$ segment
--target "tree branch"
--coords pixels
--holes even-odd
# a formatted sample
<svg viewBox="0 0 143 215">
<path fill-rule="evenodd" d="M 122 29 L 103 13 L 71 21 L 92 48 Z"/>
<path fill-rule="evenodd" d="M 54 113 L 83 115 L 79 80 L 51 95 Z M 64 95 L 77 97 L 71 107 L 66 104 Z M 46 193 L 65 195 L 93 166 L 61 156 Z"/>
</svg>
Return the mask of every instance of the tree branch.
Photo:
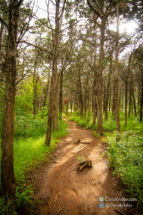
<svg viewBox="0 0 143 215">
<path fill-rule="evenodd" d="M 16 85 L 20 83 L 31 69 L 37 64 L 40 62 L 38 61 L 39 62 L 35 62 L 34 65 L 32 65 L 30 69 L 28 69 L 21 79 L 16 83 L 14 84 Z"/>
<path fill-rule="evenodd" d="M 6 90 L 2 87 L 0 87 L 1 89 Z"/>
<path fill-rule="evenodd" d="M 23 0 L 20 0 L 17 5 L 17 7 L 21 7 L 19 6 L 21 5 Z"/>
<path fill-rule="evenodd" d="M 47 51 L 47 49 L 41 47 L 30 43 L 25 41 L 21 41 L 17 43 L 25 43 L 29 45 L 37 48 L 43 51 L 45 51 L 49 53 L 51 55 L 53 55 L 53 53 Z"/>
<path fill-rule="evenodd" d="M 61 74 L 64 69 L 67 55 L 68 47 L 69 43 L 67 43 L 65 51 L 65 53 L 63 61 L 62 66 L 58 74 L 58 76 Z"/>
<path fill-rule="evenodd" d="M 8 29 L 8 26 L 0 16 L 0 20 Z"/>
<path fill-rule="evenodd" d="M 99 12 L 95 10 L 92 6 L 89 0 L 87 0 L 87 2 L 89 6 L 92 10 L 92 12 L 93 10 L 95 14 L 101 18 L 101 14 L 99 13 L 97 13 Z"/>
</svg>

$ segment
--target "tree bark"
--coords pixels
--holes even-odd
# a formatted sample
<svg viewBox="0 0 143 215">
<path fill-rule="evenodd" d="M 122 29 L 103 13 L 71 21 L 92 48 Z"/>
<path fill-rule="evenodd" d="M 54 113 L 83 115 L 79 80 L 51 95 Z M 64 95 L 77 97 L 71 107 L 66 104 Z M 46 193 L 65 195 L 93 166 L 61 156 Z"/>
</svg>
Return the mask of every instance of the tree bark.
<svg viewBox="0 0 143 215">
<path fill-rule="evenodd" d="M 5 24 L 1 23 L 0 36 L 0 61 L 1 59 L 1 53 L 2 41 L 2 37 L 3 33 L 4 25 Z"/>
<path fill-rule="evenodd" d="M 99 62 L 99 69 L 98 73 L 97 90 L 97 131 L 98 135 L 102 135 L 103 134 L 102 123 L 102 78 L 103 66 L 104 50 L 105 33 L 105 30 L 106 18 L 104 15 L 102 18 L 102 24 L 100 29 L 101 33 L 100 38 L 100 45 Z"/>
<path fill-rule="evenodd" d="M 130 82 L 130 86 L 129 97 L 129 110 L 128 115 L 130 118 L 132 104 L 132 95 L 131 97 L 132 87 Z"/>
<path fill-rule="evenodd" d="M 105 111 L 105 120 L 109 119 L 108 118 L 108 104 L 110 89 L 110 81 L 112 69 L 112 56 L 113 52 L 111 52 L 110 61 L 109 71 L 108 80 L 107 88 L 106 95 Z"/>
<path fill-rule="evenodd" d="M 45 107 L 48 93 L 49 89 L 50 76 L 50 74 L 47 82 L 47 85 L 45 90 L 45 94 L 43 103 L 43 107 Z"/>
<path fill-rule="evenodd" d="M 72 110 L 73 106 L 72 99 L 72 95 L 71 98 L 71 116 L 72 114 Z"/>
<path fill-rule="evenodd" d="M 116 110 L 115 112 L 115 80 L 114 80 L 113 93 L 112 106 L 112 114 L 115 121 Z"/>
<path fill-rule="evenodd" d="M 141 93 L 140 106 L 140 122 L 142 122 L 142 114 L 143 100 L 143 74 L 141 74 L 142 81 L 141 84 Z"/>
<path fill-rule="evenodd" d="M 34 67 L 33 80 L 33 91 L 34 95 L 33 102 L 33 113 L 35 119 L 36 113 L 36 86 L 37 84 L 35 78 L 36 80 L 36 64 Z"/>
<path fill-rule="evenodd" d="M 4 108 L 3 117 L 2 138 L 2 142 L 1 147 L 2 151 L 1 164 L 1 179 L 2 191 L 5 196 L 14 196 L 15 194 L 15 183 L 14 168 L 13 163 L 14 165 L 13 147 L 14 131 L 14 118 L 15 96 L 15 91 L 16 69 L 16 65 L 17 39 L 17 29 L 19 13 L 18 11 L 20 5 L 22 1 L 18 2 L 17 0 L 10 0 L 9 5 L 9 16 L 8 37 L 7 51 L 6 62 L 7 62 L 6 69 L 6 85 L 5 89 Z"/>
<path fill-rule="evenodd" d="M 54 113 L 53 126 L 53 130 L 56 131 L 58 130 L 58 77 L 59 79 L 58 73 L 56 73 L 55 86 L 55 90 L 54 101 L 53 105 Z M 57 66 L 56 67 L 57 69 Z"/>
<path fill-rule="evenodd" d="M 125 84 L 125 124 L 124 122 L 125 126 L 127 126 L 127 93 L 128 85 L 128 81 L 126 79 Z"/>
<path fill-rule="evenodd" d="M 134 110 L 135 118 L 137 116 L 136 111 L 136 102 L 134 94 L 134 89 L 132 93 L 133 97 L 134 106 Z"/>
<path fill-rule="evenodd" d="M 68 116 L 68 111 L 69 101 L 67 101 L 66 106 L 66 116 Z"/>
<path fill-rule="evenodd" d="M 79 112 L 80 116 L 83 116 L 83 103 L 82 94 L 81 81 L 80 72 L 80 68 L 78 72 L 79 76 Z"/>
<path fill-rule="evenodd" d="M 59 107 L 60 121 L 62 118 L 62 108 L 63 110 L 62 104 L 63 106 L 62 99 L 63 101 L 62 97 L 63 85 L 63 70 L 60 75 L 60 92 L 59 103 Z"/>
<path fill-rule="evenodd" d="M 96 72 L 94 69 L 94 75 L 93 88 L 93 117 L 92 126 L 94 126 L 96 122 Z"/>
<path fill-rule="evenodd" d="M 118 51 L 119 47 L 118 49 L 119 32 L 119 8 L 118 8 L 119 6 L 117 5 L 117 29 L 116 44 L 116 51 L 115 66 L 115 102 L 116 118 L 116 123 L 117 131 L 120 132 L 120 123 L 119 112 L 118 93 Z"/>
<path fill-rule="evenodd" d="M 55 99 L 57 91 L 56 81 L 57 77 L 57 54 L 59 42 L 59 16 L 58 18 L 59 12 L 60 0 L 57 0 L 56 3 L 56 10 L 55 27 L 55 31 L 53 52 L 53 56 L 52 73 L 51 81 L 50 96 L 49 102 L 48 117 L 47 130 L 45 143 L 46 145 L 50 145 L 51 138 L 52 124 L 52 120 L 53 110 Z"/>
</svg>

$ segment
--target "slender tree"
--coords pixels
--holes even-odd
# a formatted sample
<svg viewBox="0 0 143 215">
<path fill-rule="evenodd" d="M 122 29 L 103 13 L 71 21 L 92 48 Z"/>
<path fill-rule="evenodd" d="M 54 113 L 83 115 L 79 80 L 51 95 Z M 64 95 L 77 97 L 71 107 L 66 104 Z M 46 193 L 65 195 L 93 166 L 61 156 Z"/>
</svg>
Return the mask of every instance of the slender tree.
<svg viewBox="0 0 143 215">
<path fill-rule="evenodd" d="M 15 96 L 15 91 L 16 69 L 16 65 L 17 43 L 17 32 L 18 22 L 19 12 L 19 8 L 22 2 L 22 0 L 18 1 L 19 0 L 10 0 L 9 3 L 9 14 L 8 35 L 8 39 L 7 50 L 6 63 L 7 61 L 6 68 L 6 84 L 5 89 L 4 108 L 3 117 L 2 138 L 2 142 L 1 147 L 2 151 L 1 166 L 1 181 L 3 194 L 7 196 L 13 196 L 15 193 L 15 183 L 14 168 L 13 163 L 14 165 L 13 149 L 14 127 L 14 118 Z"/>
</svg>

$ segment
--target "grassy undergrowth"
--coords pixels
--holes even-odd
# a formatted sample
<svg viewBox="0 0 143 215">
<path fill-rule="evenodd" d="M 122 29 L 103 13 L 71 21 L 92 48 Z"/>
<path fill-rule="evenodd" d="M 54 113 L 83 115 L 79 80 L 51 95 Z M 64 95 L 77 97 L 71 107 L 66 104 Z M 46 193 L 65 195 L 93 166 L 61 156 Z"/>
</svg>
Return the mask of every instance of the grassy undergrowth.
<svg viewBox="0 0 143 215">
<path fill-rule="evenodd" d="M 52 134 L 50 147 L 45 145 L 45 137 L 47 126 L 47 117 L 41 117 L 37 116 L 35 120 L 32 116 L 23 117 L 25 116 L 19 116 L 15 118 L 15 124 L 14 147 L 14 169 L 17 188 L 20 188 L 16 192 L 16 197 L 14 201 L 8 201 L 7 205 L 3 204 L 5 203 L 4 197 L 0 197 L 0 214 L 4 215 L 7 214 L 12 214 L 17 215 L 16 209 L 25 205 L 29 208 L 33 203 L 30 198 L 28 194 L 32 192 L 29 187 L 23 187 L 26 176 L 27 171 L 33 170 L 37 165 L 41 164 L 47 160 L 47 155 L 51 156 L 51 152 L 56 148 L 56 144 L 59 140 L 57 139 L 66 135 L 68 131 L 68 126 L 66 122 L 62 120 L 59 121 L 58 126 L 58 131 L 56 132 L 52 131 Z M 0 148 L 0 162 L 1 160 L 1 146 Z M 0 173 L 2 172 L 0 168 Z M 1 174 L 0 178 L 1 180 Z M 0 187 L 1 189 L 1 184 Z"/>
<path fill-rule="evenodd" d="M 16 135 L 14 141 L 14 170 L 15 174 L 16 182 L 19 183 L 23 181 L 25 177 L 25 173 L 24 172 L 26 169 L 31 167 L 32 168 L 37 165 L 37 162 L 44 162 L 46 158 L 45 156 L 48 152 L 49 156 L 50 154 L 56 146 L 57 141 L 58 143 L 58 138 L 65 136 L 67 133 L 67 123 L 64 121 L 59 121 L 58 127 L 58 131 L 56 132 L 52 132 L 51 142 L 50 147 L 45 145 L 45 134 L 44 136 L 42 131 L 41 134 L 42 136 L 38 135 L 40 136 L 37 135 L 37 132 L 39 134 L 39 129 L 42 129 L 37 126 L 37 131 L 36 135 L 34 132 L 29 138 L 29 134 L 27 131 L 27 137 L 25 133 L 25 137 L 21 132 L 21 137 L 20 137 L 18 132 L 18 136 L 19 137 L 18 139 Z M 0 150 L 0 161 L 1 159 L 1 148 Z M 43 128 L 43 130 L 46 130 L 46 128 Z M 27 127 L 29 126 L 28 124 Z M 21 129 L 20 127 L 19 130 Z M 34 131 L 35 132 L 36 132 L 36 130 Z"/>
<path fill-rule="evenodd" d="M 124 125 L 124 121 L 125 117 L 124 118 L 124 113 L 120 113 L 120 117 L 121 131 L 126 131 L 131 130 L 138 131 L 142 133 L 143 133 L 143 123 L 140 123 L 138 117 L 136 117 L 132 115 L 129 118 L 128 116 L 128 121 L 127 126 Z M 92 124 L 92 112 L 90 115 L 89 120 L 88 122 L 87 118 L 81 117 L 79 116 L 79 112 L 75 112 L 69 119 L 71 121 L 76 121 L 80 127 L 81 126 L 94 130 L 98 129 L 97 128 L 97 124 L 96 123 L 93 127 Z M 108 132 L 108 131 L 112 131 L 116 130 L 116 121 L 114 119 L 113 115 L 110 113 L 109 112 L 108 120 L 105 120 L 105 118 L 103 115 L 103 131 Z"/>
<path fill-rule="evenodd" d="M 104 153 L 107 153 L 110 162 L 110 166 L 115 168 L 113 174 L 118 177 L 120 177 L 125 185 L 127 193 L 138 200 L 137 206 L 141 211 L 143 208 L 143 123 L 140 123 L 138 118 L 134 116 L 128 117 L 128 123 L 126 127 L 124 124 L 124 115 L 122 112 L 120 115 L 121 133 L 117 134 L 116 129 L 116 123 L 113 117 L 110 113 L 107 122 L 103 117 L 103 129 L 105 138 L 108 143 L 108 150 Z M 88 122 L 85 118 L 80 117 L 78 112 L 73 114 L 70 118 L 71 121 L 75 121 L 81 126 L 94 130 L 93 134 L 98 137 L 96 130 L 97 128 L 97 124 L 92 127 L 92 114 L 91 114 Z M 116 141 L 116 136 L 119 135 L 119 142 Z"/>
<path fill-rule="evenodd" d="M 124 132 L 120 133 L 122 134 L 118 134 L 120 140 L 118 143 L 116 140 L 116 133 L 109 137 L 107 137 L 107 141 L 109 145 L 108 147 L 108 151 L 107 152 L 111 167 L 114 167 L 114 172 L 115 176 L 119 176 L 122 180 L 123 182 L 126 186 L 126 191 L 133 197 L 137 199 L 138 200 L 138 204 L 137 205 L 140 209 L 143 208 L 143 135 L 139 135 L 139 133 L 137 132 L 131 131 L 128 131 Z"/>
</svg>

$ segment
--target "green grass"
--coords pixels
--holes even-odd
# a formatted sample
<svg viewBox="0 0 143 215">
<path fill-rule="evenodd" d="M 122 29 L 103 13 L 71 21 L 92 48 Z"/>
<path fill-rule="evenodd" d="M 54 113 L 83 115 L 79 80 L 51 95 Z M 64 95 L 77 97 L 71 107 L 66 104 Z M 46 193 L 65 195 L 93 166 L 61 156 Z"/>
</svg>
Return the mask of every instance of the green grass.
<svg viewBox="0 0 143 215">
<path fill-rule="evenodd" d="M 29 194 L 33 191 L 28 187 L 23 187 L 26 177 L 28 171 L 33 171 L 37 166 L 37 165 L 41 164 L 47 160 L 47 155 L 51 157 L 51 152 L 56 148 L 56 144 L 59 140 L 58 138 L 62 137 L 66 135 L 68 131 L 68 124 L 62 120 L 58 122 L 58 131 L 56 132 L 52 131 L 50 147 L 45 145 L 45 137 L 47 126 L 46 118 L 39 118 L 37 117 L 34 121 L 33 116 L 28 116 L 25 123 L 25 117 L 19 115 L 19 120 L 15 119 L 15 125 L 16 131 L 14 141 L 14 170 L 17 188 L 16 191 L 16 197 L 13 201 L 9 201 L 6 205 L 4 196 L 0 197 L 0 214 L 5 215 L 14 214 L 12 215 L 17 215 L 17 210 L 22 207 L 30 208 L 31 211 L 34 203 Z M 0 148 L 0 162 L 1 160 L 1 146 Z M 0 168 L 0 174 L 2 173 Z M 26 123 L 26 128 L 24 127 Z M 21 129 L 25 129 L 24 131 Z M 1 179 L 1 175 L 0 175 L 0 179 Z"/>
<path fill-rule="evenodd" d="M 126 185 L 126 190 L 132 197 L 137 198 L 138 202 L 137 205 L 139 209 L 143 208 L 143 135 L 138 136 L 138 132 L 128 131 L 126 131 L 121 134 L 117 134 L 121 137 L 119 142 L 116 141 L 116 135 L 115 131 L 112 136 L 108 137 L 108 142 L 109 144 L 107 153 L 110 162 L 110 166 L 114 167 L 114 173 L 115 175 L 120 177 L 125 185 Z"/>
<path fill-rule="evenodd" d="M 27 137 L 29 138 L 22 137 L 18 137 L 20 138 L 16 140 L 16 137 L 14 140 L 14 170 L 15 174 L 16 182 L 19 183 L 23 182 L 25 178 L 25 170 L 30 168 L 34 168 L 37 164 L 39 162 L 44 162 L 46 158 L 47 152 L 49 155 L 56 146 L 56 143 L 59 141 L 56 139 L 62 137 L 66 135 L 68 131 L 67 127 L 67 123 L 64 121 L 59 121 L 59 128 L 57 132 L 52 132 L 51 142 L 50 147 L 46 146 L 45 143 L 45 135 L 44 135 L 37 137 L 36 138 L 37 135 L 34 136 L 36 137 Z M 0 161 L 1 159 L 1 147 L 0 149 Z"/>
<path fill-rule="evenodd" d="M 124 113 L 120 113 L 120 121 L 121 131 L 126 131 L 130 130 L 139 131 L 142 133 L 143 133 L 143 123 L 140 123 L 138 118 L 132 115 L 129 117 L 128 118 L 127 126 L 124 125 Z M 93 130 L 97 130 L 97 121 L 93 127 L 92 125 L 92 113 L 90 113 L 90 116 L 89 121 L 83 117 L 81 117 L 80 118 L 79 113 L 74 113 L 69 119 L 70 121 L 74 121 L 78 123 L 79 126 L 82 126 Z M 112 131 L 116 130 L 116 120 L 115 122 L 114 118 L 110 112 L 107 120 L 106 121 L 103 113 L 103 131 L 108 132 L 108 131 Z"/>
</svg>

